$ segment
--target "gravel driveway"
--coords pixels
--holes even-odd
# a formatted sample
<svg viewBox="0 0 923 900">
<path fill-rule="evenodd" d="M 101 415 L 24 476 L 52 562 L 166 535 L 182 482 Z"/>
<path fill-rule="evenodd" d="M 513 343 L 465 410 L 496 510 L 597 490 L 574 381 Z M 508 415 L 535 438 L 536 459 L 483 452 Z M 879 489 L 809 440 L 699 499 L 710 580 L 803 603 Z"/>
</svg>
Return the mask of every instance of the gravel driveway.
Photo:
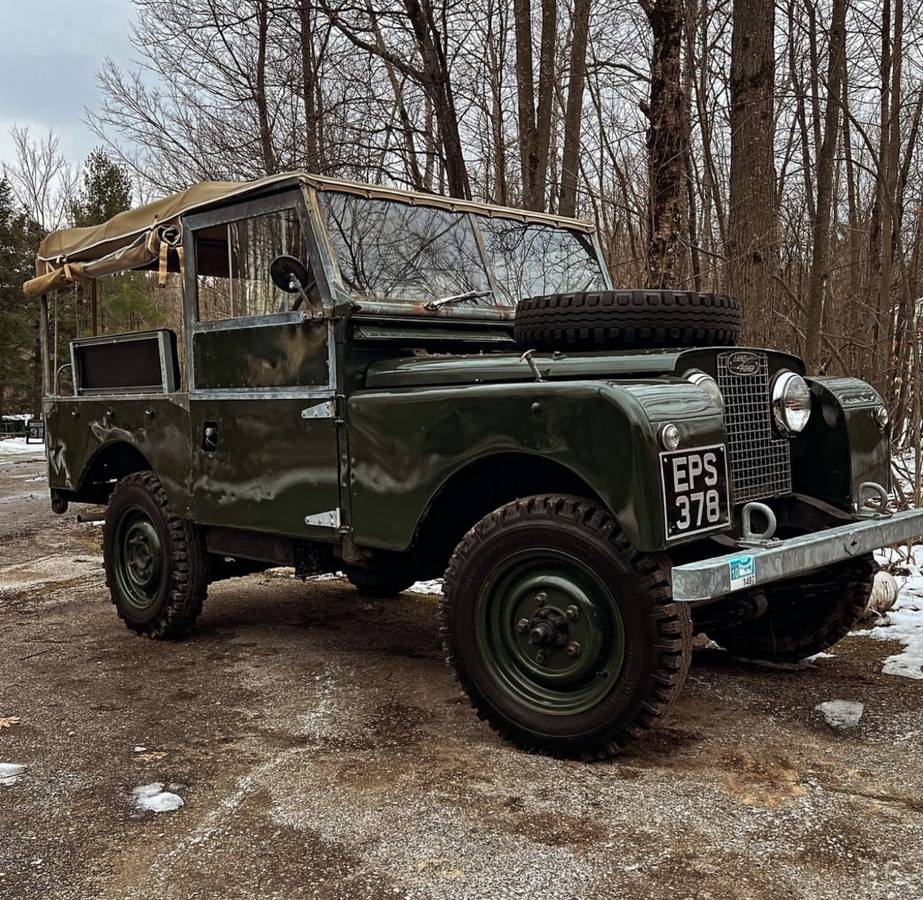
<svg viewBox="0 0 923 900">
<path fill-rule="evenodd" d="M 297 582 L 278 572 L 215 584 L 193 635 L 181 642 L 154 643 L 123 629 L 108 601 L 101 570 L 100 529 L 51 514 L 38 455 L 0 456 L 0 763 L 26 767 L 0 771 L 0 898 L 18 898 L 504 898 L 508 897 L 577 898 L 923 898 L 923 681 L 881 674 L 883 660 L 899 646 L 852 636 L 805 670 L 773 671 L 735 662 L 718 649 L 698 652 L 685 694 L 667 723 L 639 748 L 616 761 L 586 765 L 527 755 L 504 744 L 472 714 L 440 658 L 434 597 L 410 592 L 385 601 L 362 597 L 340 580 Z M 814 707 L 830 699 L 861 702 L 865 710 L 856 728 L 835 730 Z"/>
</svg>

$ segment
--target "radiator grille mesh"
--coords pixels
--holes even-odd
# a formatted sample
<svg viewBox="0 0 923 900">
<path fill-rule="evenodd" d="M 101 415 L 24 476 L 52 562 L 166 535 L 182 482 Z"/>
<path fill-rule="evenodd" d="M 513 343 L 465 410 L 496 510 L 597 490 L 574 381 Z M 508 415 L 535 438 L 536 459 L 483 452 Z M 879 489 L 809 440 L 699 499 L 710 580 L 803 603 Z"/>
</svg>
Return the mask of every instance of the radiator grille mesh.
<svg viewBox="0 0 923 900">
<path fill-rule="evenodd" d="M 725 417 L 728 439 L 728 447 L 734 502 L 738 503 L 791 493 L 791 472 L 790 443 L 787 439 L 778 437 L 773 427 L 770 400 L 770 384 L 766 354 L 752 354 L 759 359 L 759 369 L 752 375 L 733 374 L 728 365 L 731 352 L 718 355 L 717 366 L 717 380 L 725 402 Z"/>
</svg>

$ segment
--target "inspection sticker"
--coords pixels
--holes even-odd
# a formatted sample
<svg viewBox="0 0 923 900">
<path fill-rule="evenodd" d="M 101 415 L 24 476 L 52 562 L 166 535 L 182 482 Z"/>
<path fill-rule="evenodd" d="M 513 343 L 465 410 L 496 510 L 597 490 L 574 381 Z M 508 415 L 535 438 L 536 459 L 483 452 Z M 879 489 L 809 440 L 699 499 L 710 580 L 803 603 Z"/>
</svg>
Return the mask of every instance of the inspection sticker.
<svg viewBox="0 0 923 900">
<path fill-rule="evenodd" d="M 730 590 L 734 591 L 755 586 L 756 582 L 756 564 L 755 557 L 751 555 L 741 555 L 730 559 L 728 563 L 730 578 Z"/>
</svg>

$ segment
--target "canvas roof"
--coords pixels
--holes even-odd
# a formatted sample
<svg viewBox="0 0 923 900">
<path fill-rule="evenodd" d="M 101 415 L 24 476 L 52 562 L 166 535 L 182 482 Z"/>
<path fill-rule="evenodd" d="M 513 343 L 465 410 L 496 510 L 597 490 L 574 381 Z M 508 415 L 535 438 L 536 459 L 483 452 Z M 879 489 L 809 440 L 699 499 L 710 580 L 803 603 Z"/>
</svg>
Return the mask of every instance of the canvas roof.
<svg viewBox="0 0 923 900">
<path fill-rule="evenodd" d="M 42 240 L 37 258 L 36 277 L 23 285 L 26 296 L 37 296 L 71 283 L 131 269 L 152 266 L 159 258 L 163 270 L 169 249 L 177 247 L 180 240 L 180 220 L 186 214 L 229 201 L 278 190 L 290 184 L 306 184 L 318 190 L 342 191 L 380 199 L 387 199 L 457 211 L 468 211 L 540 224 L 565 226 L 585 232 L 594 231 L 593 226 L 584 221 L 440 196 L 317 176 L 302 172 L 289 172 L 249 182 L 201 182 L 183 191 L 134 209 L 120 213 L 100 225 L 60 230 Z"/>
</svg>

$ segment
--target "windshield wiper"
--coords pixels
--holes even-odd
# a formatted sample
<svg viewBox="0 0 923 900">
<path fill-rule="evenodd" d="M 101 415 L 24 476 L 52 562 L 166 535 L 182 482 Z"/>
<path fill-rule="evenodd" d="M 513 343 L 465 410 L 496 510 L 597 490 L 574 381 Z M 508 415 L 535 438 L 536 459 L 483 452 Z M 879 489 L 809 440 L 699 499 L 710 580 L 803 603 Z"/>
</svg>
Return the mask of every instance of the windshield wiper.
<svg viewBox="0 0 923 900">
<path fill-rule="evenodd" d="M 460 294 L 448 296 L 427 302 L 424 307 L 429 310 L 437 310 L 442 307 L 469 300 L 473 300 L 488 296 L 492 296 L 493 292 L 490 288 L 485 290 L 471 290 Z"/>
</svg>

